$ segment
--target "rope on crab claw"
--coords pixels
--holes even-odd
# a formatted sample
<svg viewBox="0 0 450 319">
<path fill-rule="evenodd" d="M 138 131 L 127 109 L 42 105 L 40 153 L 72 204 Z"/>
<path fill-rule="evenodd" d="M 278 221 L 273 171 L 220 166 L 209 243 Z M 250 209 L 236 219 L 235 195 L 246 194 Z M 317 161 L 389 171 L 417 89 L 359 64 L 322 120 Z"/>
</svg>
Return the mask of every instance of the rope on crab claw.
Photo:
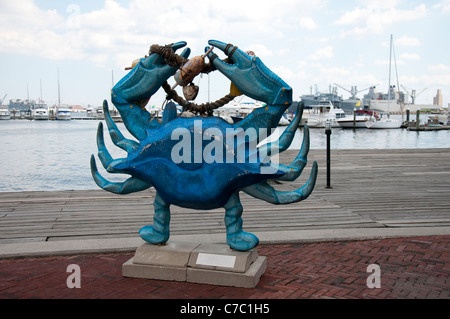
<svg viewBox="0 0 450 319">
<path fill-rule="evenodd" d="M 173 100 L 183 107 L 183 111 L 188 111 L 198 115 L 203 115 L 212 116 L 215 109 L 223 106 L 233 100 L 236 96 L 241 94 L 240 92 L 235 94 L 228 94 L 214 102 L 203 103 L 199 105 L 184 99 L 178 95 L 176 91 L 166 81 L 162 86 L 167 94 L 166 100 L 172 99 Z M 149 54 L 155 53 L 161 55 L 169 66 L 180 69 L 190 60 L 180 56 L 173 51 L 172 44 L 161 46 L 153 43 L 149 50 Z M 209 63 L 204 64 L 200 72 L 207 74 L 216 70 L 212 62 L 218 56 L 214 54 Z M 230 58 L 231 56 L 238 47 L 229 44 L 225 50 L 228 57 L 223 61 L 232 65 L 233 61 Z M 231 53 L 227 51 L 231 48 Z"/>
<path fill-rule="evenodd" d="M 149 50 L 149 54 L 156 53 L 162 56 L 165 60 L 168 65 L 172 67 L 179 68 L 181 67 L 189 61 L 189 59 L 184 58 L 175 53 L 173 49 L 171 44 L 163 46 L 155 44 L 151 45 Z M 202 68 L 201 73 L 207 74 L 215 70 L 214 66 L 210 63 L 208 63 Z"/>
<path fill-rule="evenodd" d="M 195 114 L 212 116 L 214 110 L 232 101 L 235 97 L 234 95 L 228 94 L 221 98 L 213 102 L 204 103 L 199 105 L 195 103 L 186 100 L 179 96 L 175 90 L 171 89 L 170 85 L 166 81 L 162 86 L 167 94 L 167 99 L 171 99 L 173 100 L 183 107 L 183 111 L 189 111 Z"/>
</svg>

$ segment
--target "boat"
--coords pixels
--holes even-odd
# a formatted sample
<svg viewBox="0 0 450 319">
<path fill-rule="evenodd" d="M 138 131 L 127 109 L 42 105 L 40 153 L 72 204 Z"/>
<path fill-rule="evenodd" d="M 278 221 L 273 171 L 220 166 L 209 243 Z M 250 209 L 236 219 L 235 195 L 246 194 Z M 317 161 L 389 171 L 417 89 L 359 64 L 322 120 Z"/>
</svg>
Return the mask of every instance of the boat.
<svg viewBox="0 0 450 319">
<path fill-rule="evenodd" d="M 290 124 L 290 122 L 286 117 L 284 113 L 283 115 L 280 119 L 279 123 L 277 124 L 280 126 L 286 126 Z"/>
<path fill-rule="evenodd" d="M 7 105 L 3 105 L 3 101 L 4 101 L 7 95 L 6 93 L 2 99 L 0 99 L 0 120 L 8 120 L 11 118 L 11 114 Z"/>
<path fill-rule="evenodd" d="M 305 109 L 312 107 L 317 104 L 321 101 L 326 100 L 330 101 L 334 106 L 339 107 L 343 100 L 342 96 L 339 96 L 337 92 L 337 87 L 329 86 L 329 92 L 323 92 L 319 91 L 317 84 L 316 86 L 314 94 L 312 85 L 310 89 L 310 94 L 304 94 L 300 96 L 300 98 L 303 104 Z"/>
<path fill-rule="evenodd" d="M 340 127 L 337 120 L 341 119 L 346 118 L 346 114 L 343 110 L 336 106 L 328 100 L 323 100 L 318 103 L 320 104 L 310 106 L 308 109 L 304 110 L 304 115 L 306 118 L 306 126 L 314 128 L 324 128 L 327 121 L 331 121 L 331 127 Z"/>
<path fill-rule="evenodd" d="M 402 125 L 402 121 L 395 119 L 391 118 L 389 113 L 390 109 L 390 104 L 392 100 L 391 97 L 391 91 L 393 91 L 394 86 L 391 86 L 391 67 L 393 48 L 393 37 L 391 34 L 390 45 L 390 51 L 389 72 L 389 76 L 388 107 L 388 111 L 385 116 L 379 117 L 381 118 L 372 117 L 371 120 L 365 123 L 368 129 L 399 129 Z M 395 100 L 395 94 L 394 97 Z"/>
<path fill-rule="evenodd" d="M 339 107 L 341 109 L 345 112 L 352 112 L 356 108 L 367 108 L 364 99 L 362 100 L 356 97 L 357 94 L 369 89 L 373 87 L 366 88 L 360 91 L 356 86 L 351 86 L 350 90 L 336 83 L 333 84 L 337 86 L 329 86 L 329 92 L 320 92 L 316 85 L 316 91 L 314 95 L 312 91 L 312 86 L 310 94 L 305 94 L 300 97 L 303 103 L 305 108 L 313 106 L 317 104 L 323 100 L 329 100 L 335 107 Z M 350 93 L 352 95 L 347 99 L 343 99 L 342 95 L 338 95 L 338 87 Z"/>
<path fill-rule="evenodd" d="M 226 105 L 215 112 L 215 115 L 222 118 L 231 124 L 237 123 L 243 119 L 251 113 L 254 109 L 262 106 L 262 103 L 258 101 L 252 102 L 240 102 L 242 101 Z"/>
<path fill-rule="evenodd" d="M 45 104 L 38 104 L 32 111 L 32 119 L 37 120 L 49 120 L 49 114 L 48 109 Z"/>
<path fill-rule="evenodd" d="M 401 127 L 402 123 L 400 120 L 390 118 L 388 113 L 387 116 L 383 116 L 380 118 L 372 117 L 370 120 L 365 123 L 366 127 L 370 129 L 397 129 Z"/>
<path fill-rule="evenodd" d="M 71 112 L 69 108 L 59 107 L 58 107 L 56 111 L 56 115 L 55 116 L 56 120 L 71 120 Z"/>
<path fill-rule="evenodd" d="M 9 110 L 7 109 L 9 108 L 0 108 L 0 120 L 9 120 L 11 118 L 11 114 Z"/>
<path fill-rule="evenodd" d="M 340 127 L 345 128 L 367 128 L 366 123 L 367 122 L 372 118 L 370 117 L 376 117 L 376 113 L 370 110 L 356 110 L 353 114 L 352 116 L 347 116 L 343 118 L 338 119 L 337 121 Z"/>
</svg>

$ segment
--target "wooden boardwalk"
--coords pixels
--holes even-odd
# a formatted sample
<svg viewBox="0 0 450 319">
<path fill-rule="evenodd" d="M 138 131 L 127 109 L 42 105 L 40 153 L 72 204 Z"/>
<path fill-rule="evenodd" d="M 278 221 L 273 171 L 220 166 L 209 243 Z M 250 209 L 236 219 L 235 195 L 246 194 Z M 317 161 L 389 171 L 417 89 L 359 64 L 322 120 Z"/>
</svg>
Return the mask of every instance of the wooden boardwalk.
<svg viewBox="0 0 450 319">
<path fill-rule="evenodd" d="M 326 155 L 324 150 L 311 150 L 308 165 L 301 177 L 294 183 L 286 182 L 273 184 L 278 190 L 288 190 L 300 187 L 308 178 L 312 161 L 317 160 L 319 164 L 319 176 L 313 193 L 306 201 L 282 206 L 272 205 L 241 193 L 241 198 L 244 208 L 244 229 L 251 232 L 284 230 L 410 227 L 450 226 L 450 149 L 407 149 L 403 150 L 331 150 L 331 189 L 326 189 Z M 120 196 L 99 189 L 90 191 L 22 192 L 0 193 L 0 243 L 101 238 L 135 237 L 142 226 L 152 224 L 154 190 Z M 196 211 L 172 206 L 171 234 L 202 234 L 225 233 L 224 210 Z M 297 154 L 293 150 L 282 154 L 282 162 L 287 163 Z"/>
</svg>

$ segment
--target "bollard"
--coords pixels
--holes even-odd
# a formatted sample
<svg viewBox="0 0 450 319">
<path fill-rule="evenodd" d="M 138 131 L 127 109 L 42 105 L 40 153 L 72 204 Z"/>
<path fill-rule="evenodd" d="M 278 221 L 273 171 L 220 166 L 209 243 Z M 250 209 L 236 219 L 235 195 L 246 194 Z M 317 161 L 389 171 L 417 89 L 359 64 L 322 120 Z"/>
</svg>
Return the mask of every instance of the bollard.
<svg viewBox="0 0 450 319">
<path fill-rule="evenodd" d="M 417 110 L 416 115 L 416 128 L 419 129 L 420 127 L 420 110 Z"/>
<path fill-rule="evenodd" d="M 331 185 L 331 163 L 330 156 L 331 158 L 330 145 L 330 137 L 332 132 L 331 131 L 331 120 L 327 120 L 325 124 L 325 133 L 327 137 L 327 182 L 326 181 L 327 185 L 326 188 L 328 189 L 332 188 Z"/>
</svg>

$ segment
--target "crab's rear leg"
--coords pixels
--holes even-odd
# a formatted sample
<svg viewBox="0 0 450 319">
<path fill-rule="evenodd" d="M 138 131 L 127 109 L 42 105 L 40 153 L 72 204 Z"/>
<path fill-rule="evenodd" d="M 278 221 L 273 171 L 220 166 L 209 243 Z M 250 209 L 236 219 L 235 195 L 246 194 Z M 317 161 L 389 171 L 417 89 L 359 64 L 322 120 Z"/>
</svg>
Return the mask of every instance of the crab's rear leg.
<svg viewBox="0 0 450 319">
<path fill-rule="evenodd" d="M 309 179 L 306 184 L 302 187 L 294 191 L 278 191 L 268 184 L 266 182 L 262 182 L 257 184 L 248 186 L 241 190 L 252 196 L 266 201 L 273 204 L 288 204 L 298 202 L 306 199 L 311 194 L 316 182 L 317 175 L 318 171 L 318 166 L 316 161 L 313 164 L 311 173 Z"/>
<path fill-rule="evenodd" d="M 241 216 L 242 216 L 243 208 L 240 201 L 238 192 L 233 194 L 224 207 L 226 210 L 225 217 L 225 221 L 227 237 L 227 244 L 233 249 L 241 251 L 246 251 L 252 249 L 259 243 L 259 239 L 253 234 L 246 232 L 244 232 L 242 227 L 243 223 Z"/>
<path fill-rule="evenodd" d="M 144 190 L 151 187 L 152 185 L 139 179 L 135 177 L 131 177 L 123 182 L 111 182 L 105 179 L 98 171 L 95 160 L 94 156 L 92 154 L 90 163 L 91 165 L 91 172 L 94 180 L 99 187 L 107 191 L 118 194 L 127 194 Z"/>
</svg>

